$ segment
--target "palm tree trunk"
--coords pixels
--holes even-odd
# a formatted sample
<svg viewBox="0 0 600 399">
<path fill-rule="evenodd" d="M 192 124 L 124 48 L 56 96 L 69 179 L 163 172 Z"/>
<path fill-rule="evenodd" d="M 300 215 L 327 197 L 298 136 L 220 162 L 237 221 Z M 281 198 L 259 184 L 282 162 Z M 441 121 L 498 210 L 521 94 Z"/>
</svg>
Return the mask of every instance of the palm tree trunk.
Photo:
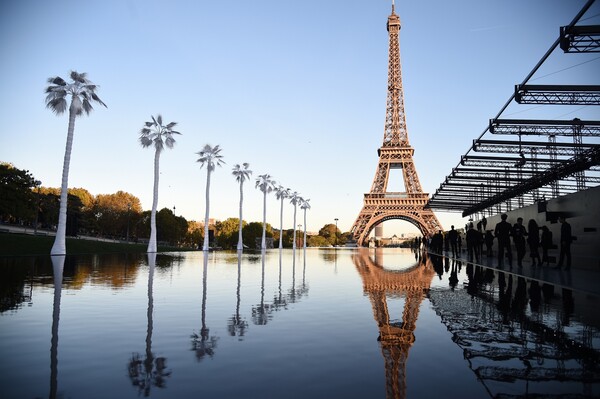
<svg viewBox="0 0 600 399">
<path fill-rule="evenodd" d="M 306 215 L 307 209 L 304 209 L 304 226 L 303 224 L 304 230 L 303 243 L 303 247 L 306 248 Z"/>
<path fill-rule="evenodd" d="M 296 244 L 296 213 L 297 207 L 296 209 L 296 204 L 294 204 L 294 208 L 293 225 L 293 232 L 294 230 L 293 237 L 293 249 L 296 249 L 297 245 Z"/>
<path fill-rule="evenodd" d="M 281 199 L 280 210 L 280 230 L 279 245 L 279 249 L 281 249 L 283 248 L 282 243 L 282 239 L 283 233 L 282 229 L 283 225 L 283 204 L 284 198 L 282 195 Z"/>
<path fill-rule="evenodd" d="M 156 213 L 158 201 L 159 172 L 159 165 L 160 151 L 156 149 L 155 153 L 154 164 L 154 176 L 153 197 L 153 201 L 151 213 L 151 230 L 149 242 L 147 250 L 148 253 L 157 253 L 157 240 L 156 217 Z"/>
<path fill-rule="evenodd" d="M 242 216 L 243 192 L 243 182 L 244 181 L 240 180 L 240 195 L 239 216 L 239 232 L 238 237 L 237 250 L 243 250 L 242 227 L 243 229 Z"/>
<path fill-rule="evenodd" d="M 210 182 L 210 178 L 211 172 L 209 167 L 207 165 L 207 172 L 206 195 L 206 208 L 205 215 L 204 232 L 204 236 L 203 251 L 209 251 L 209 198 Z"/>
<path fill-rule="evenodd" d="M 265 189 L 264 193 L 263 204 L 263 227 L 262 238 L 261 249 L 266 249 L 266 199 L 267 193 Z"/>
<path fill-rule="evenodd" d="M 59 216 L 57 230 L 54 243 L 51 249 L 51 255 L 66 255 L 66 226 L 67 212 L 68 190 L 68 179 L 71 153 L 73 141 L 76 114 L 72 100 L 69 110 L 69 118 L 67 139 L 63 165 L 60 202 Z"/>
</svg>

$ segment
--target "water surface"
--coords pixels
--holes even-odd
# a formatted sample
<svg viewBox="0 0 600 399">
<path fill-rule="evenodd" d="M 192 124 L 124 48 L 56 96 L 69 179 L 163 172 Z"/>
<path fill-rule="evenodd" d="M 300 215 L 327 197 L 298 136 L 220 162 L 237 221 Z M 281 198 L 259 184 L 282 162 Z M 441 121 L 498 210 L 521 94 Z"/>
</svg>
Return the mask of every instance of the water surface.
<svg viewBox="0 0 600 399">
<path fill-rule="evenodd" d="M 68 397 L 72 398 L 203 397 L 369 398 L 411 398 L 448 396 L 467 398 L 545 394 L 591 397 L 600 395 L 598 298 L 541 284 L 501 272 L 406 250 L 311 249 L 270 251 L 265 254 L 227 252 L 89 256 L 0 258 L 0 397 L 6 398 Z"/>
</svg>

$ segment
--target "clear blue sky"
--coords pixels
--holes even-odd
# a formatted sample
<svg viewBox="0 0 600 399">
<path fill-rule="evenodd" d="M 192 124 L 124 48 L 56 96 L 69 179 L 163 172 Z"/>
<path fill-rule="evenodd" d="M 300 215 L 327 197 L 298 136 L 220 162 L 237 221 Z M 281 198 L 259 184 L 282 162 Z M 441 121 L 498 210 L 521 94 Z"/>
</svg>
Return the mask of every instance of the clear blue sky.
<svg viewBox="0 0 600 399">
<path fill-rule="evenodd" d="M 181 132 L 174 149 L 162 154 L 159 206 L 173 208 L 189 220 L 203 220 L 206 171 L 196 163 L 197 153 L 205 144 L 220 145 L 227 165 L 216 170 L 211 181 L 211 218 L 238 217 L 238 186 L 230 171 L 235 163 L 249 162 L 255 176 L 268 173 L 285 186 L 312 200 L 307 229 L 314 232 L 337 217 L 340 229 L 349 230 L 362 206 L 363 194 L 370 189 L 378 159 L 376 150 L 382 143 L 385 112 L 388 53 L 387 21 L 392 0 L 337 0 L 169 1 L 147 0 L 57 1 L 7 0 L 0 3 L 0 160 L 31 171 L 46 186 L 59 187 L 67 128 L 67 115 L 57 117 L 44 107 L 46 78 L 57 75 L 67 78 L 70 70 L 88 73 L 90 79 L 100 86 L 98 93 L 109 108 L 97 107 L 90 116 L 77 119 L 68 186 L 85 188 L 95 195 L 125 190 L 139 197 L 145 210 L 152 207 L 153 151 L 139 146 L 139 130 L 150 115 L 162 114 L 167 121 L 177 121 Z M 400 38 L 408 132 L 423 190 L 432 194 L 476 138 L 558 36 L 559 26 L 568 24 L 584 4 L 584 0 L 459 0 L 395 1 L 402 24 Z M 546 66 L 535 83 L 570 82 L 599 83 L 600 60 L 569 68 L 594 57 L 564 54 Z M 245 186 L 244 220 L 262 221 L 262 193 L 254 187 L 254 179 Z M 279 205 L 272 194 L 268 197 L 267 222 L 279 227 Z M 437 213 L 444 227 L 465 225 L 459 214 Z M 587 24 L 599 24 L 599 3 L 588 13 Z M 286 202 L 283 228 L 292 228 L 292 207 Z M 416 230 L 403 221 L 385 232 Z M 525 119 L 536 116 L 526 108 L 510 111 Z M 560 117 L 569 111 L 556 106 L 548 117 Z M 403 190 L 392 183 L 389 191 Z M 304 223 L 299 209 L 297 223 Z M 587 116 L 573 113 L 566 118 Z"/>
</svg>

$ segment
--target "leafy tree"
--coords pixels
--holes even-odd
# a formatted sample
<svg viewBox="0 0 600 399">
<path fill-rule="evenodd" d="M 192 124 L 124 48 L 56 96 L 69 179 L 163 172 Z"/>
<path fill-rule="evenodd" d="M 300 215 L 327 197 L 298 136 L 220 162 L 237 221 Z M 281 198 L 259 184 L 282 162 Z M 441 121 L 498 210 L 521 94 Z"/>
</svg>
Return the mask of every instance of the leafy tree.
<svg viewBox="0 0 600 399">
<path fill-rule="evenodd" d="M 155 150 L 154 165 L 154 175 L 153 198 L 153 202 L 150 219 L 150 237 L 147 252 L 154 253 L 157 251 L 156 235 L 156 212 L 158 201 L 159 169 L 159 165 L 160 155 L 163 150 L 165 145 L 171 149 L 175 143 L 174 134 L 182 134 L 172 129 L 178 124 L 175 122 L 171 122 L 163 126 L 162 116 L 158 114 L 157 118 L 151 117 L 153 122 L 145 122 L 145 126 L 140 130 L 140 144 L 145 148 L 154 145 Z"/>
<path fill-rule="evenodd" d="M 91 214 L 96 220 L 95 228 L 104 234 L 116 237 L 126 237 L 127 226 L 137 222 L 142 211 L 141 202 L 137 197 L 129 193 L 122 191 L 118 191 L 113 194 L 97 194 Z"/>
<path fill-rule="evenodd" d="M 68 198 L 68 178 L 70 161 L 74 132 L 75 118 L 85 113 L 88 114 L 94 109 L 90 103 L 94 101 L 102 105 L 106 106 L 96 94 L 97 87 L 86 78 L 86 73 L 78 73 L 73 70 L 70 74 L 72 82 L 68 83 L 59 77 L 53 77 L 48 79 L 49 86 L 46 89 L 46 106 L 56 114 L 62 114 L 67 108 L 67 96 L 71 96 L 71 102 L 69 108 L 69 118 L 66 147 L 63 166 L 59 214 L 57 231 L 54 243 L 51 251 L 51 255 L 66 255 L 66 249 L 65 237 L 66 233 L 67 204 Z"/>
<path fill-rule="evenodd" d="M 229 218 L 224 221 L 219 221 L 215 223 L 216 232 L 215 233 L 215 238 L 217 245 L 223 248 L 231 248 L 236 247 L 236 244 L 239 240 L 239 234 L 237 234 L 239 230 L 239 226 L 242 225 L 242 232 L 244 226 L 248 224 L 244 221 L 240 224 L 238 218 Z"/>
<path fill-rule="evenodd" d="M 176 216 L 170 208 L 162 208 L 157 214 L 157 220 L 158 234 L 157 239 L 160 241 L 166 241 L 173 245 L 177 245 L 184 241 L 188 225 L 185 218 Z"/>
<path fill-rule="evenodd" d="M 224 162 L 220 154 L 221 148 L 217 144 L 214 148 L 207 143 L 202 150 L 196 153 L 201 157 L 197 160 L 201 165 L 201 169 L 205 164 L 207 168 L 206 195 L 206 208 L 205 213 L 204 236 L 203 251 L 209 251 L 209 235 L 208 231 L 209 225 L 209 207 L 210 203 L 209 199 L 210 187 L 210 182 L 211 172 L 215 170 L 216 166 L 221 166 Z"/>
<path fill-rule="evenodd" d="M 315 235 L 317 236 L 309 236 L 307 240 L 307 245 L 310 247 L 326 247 L 330 245 L 330 243 L 326 238 L 319 235 Z"/>
<path fill-rule="evenodd" d="M 36 199 L 35 194 L 32 190 L 35 186 L 35 179 L 28 170 L 21 170 L 8 163 L 0 163 L 0 220 L 11 222 L 15 222 L 18 220 L 32 220 L 35 215 L 35 207 Z"/>
<path fill-rule="evenodd" d="M 336 224 L 326 224 L 320 229 L 318 234 L 323 237 L 326 238 L 329 243 L 329 244 L 334 245 L 336 244 L 336 237 L 338 237 L 340 233 L 339 229 L 334 225 Z M 341 241 L 337 241 L 338 245 Z"/>
<path fill-rule="evenodd" d="M 264 225 L 263 223 L 257 222 L 251 222 L 243 228 L 243 238 L 244 242 L 250 243 L 250 247 L 256 248 L 256 243 L 259 237 L 262 237 L 264 231 L 265 237 L 273 237 L 272 226 L 269 224 Z M 262 249 L 262 243 L 261 246 Z"/>
<path fill-rule="evenodd" d="M 187 247 L 197 248 L 203 239 L 203 226 L 199 222 L 193 221 L 189 221 L 187 224 L 187 232 L 185 236 L 184 243 Z"/>
</svg>

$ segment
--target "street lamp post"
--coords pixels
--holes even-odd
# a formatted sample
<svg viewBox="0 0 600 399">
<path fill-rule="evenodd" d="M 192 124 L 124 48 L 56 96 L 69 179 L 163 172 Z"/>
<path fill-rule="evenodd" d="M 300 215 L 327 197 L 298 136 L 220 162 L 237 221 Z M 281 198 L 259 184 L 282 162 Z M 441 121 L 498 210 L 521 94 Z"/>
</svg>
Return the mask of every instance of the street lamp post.
<svg viewBox="0 0 600 399">
<path fill-rule="evenodd" d="M 37 197 L 36 210 L 36 214 L 34 228 L 34 235 L 38 234 L 37 233 L 38 222 L 39 218 L 40 198 L 40 187 L 42 183 L 40 180 L 35 180 L 34 183 L 37 189 Z"/>
<path fill-rule="evenodd" d="M 340 219 L 336 218 L 334 219 L 335 221 L 336 226 L 335 233 L 335 245 L 337 248 L 338 244 L 338 232 L 337 234 L 338 228 L 338 220 Z"/>
</svg>

